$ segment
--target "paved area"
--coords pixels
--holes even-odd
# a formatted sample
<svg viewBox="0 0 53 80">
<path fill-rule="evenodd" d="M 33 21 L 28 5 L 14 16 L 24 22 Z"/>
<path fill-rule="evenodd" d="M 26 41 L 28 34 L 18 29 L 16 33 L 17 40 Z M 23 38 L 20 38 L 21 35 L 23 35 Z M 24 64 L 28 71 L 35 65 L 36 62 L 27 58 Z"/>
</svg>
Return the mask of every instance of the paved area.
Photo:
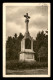
<svg viewBox="0 0 53 80">
<path fill-rule="evenodd" d="M 45 69 L 31 69 L 19 70 L 9 70 L 9 68 L 6 72 L 6 74 L 9 74 L 14 75 L 12 74 L 21 75 L 30 75 L 41 74 L 41 75 L 44 74 L 48 74 L 48 69 L 47 68 Z"/>
</svg>

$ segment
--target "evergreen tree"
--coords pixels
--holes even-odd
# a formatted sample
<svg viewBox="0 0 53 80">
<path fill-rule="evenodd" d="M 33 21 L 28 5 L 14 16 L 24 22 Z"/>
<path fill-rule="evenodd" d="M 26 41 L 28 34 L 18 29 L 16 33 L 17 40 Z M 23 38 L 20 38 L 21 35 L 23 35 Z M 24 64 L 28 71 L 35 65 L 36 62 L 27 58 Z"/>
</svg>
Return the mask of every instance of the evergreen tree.
<svg viewBox="0 0 53 80">
<path fill-rule="evenodd" d="M 17 38 L 17 36 L 16 32 L 13 38 L 11 37 L 12 36 L 8 37 L 6 44 L 6 58 L 11 60 L 12 59 L 19 59 L 19 53 L 21 49 L 21 41 L 24 36 L 23 36 L 21 32 Z"/>
<path fill-rule="evenodd" d="M 47 55 L 48 54 L 48 35 L 46 35 L 44 34 L 44 31 L 40 32 L 37 34 L 36 40 L 34 41 L 34 51 L 35 51 L 35 57 L 36 57 L 36 60 L 40 59 L 41 55 L 38 55 L 41 54 L 41 51 L 42 51 L 42 53 L 43 53 L 42 56 L 43 57 L 43 54 L 45 55 L 44 57 L 46 56 L 46 57 L 49 57 Z M 44 52 L 44 49 L 45 49 L 45 52 Z M 43 52 L 42 49 L 43 49 Z M 45 54 L 46 53 L 46 54 Z"/>
</svg>

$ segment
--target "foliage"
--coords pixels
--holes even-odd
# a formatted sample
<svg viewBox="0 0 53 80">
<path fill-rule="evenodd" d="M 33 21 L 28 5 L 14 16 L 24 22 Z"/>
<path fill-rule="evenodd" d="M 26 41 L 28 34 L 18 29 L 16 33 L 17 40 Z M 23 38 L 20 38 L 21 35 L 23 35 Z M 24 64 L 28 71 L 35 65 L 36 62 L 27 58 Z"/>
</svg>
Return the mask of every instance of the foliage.
<svg viewBox="0 0 53 80">
<path fill-rule="evenodd" d="M 41 46 L 41 47 L 38 51 L 38 53 L 39 61 L 47 61 L 48 53 L 48 49 L 45 47 Z M 42 57 L 42 60 L 41 59 Z"/>
<path fill-rule="evenodd" d="M 35 57 L 37 61 L 39 60 L 40 57 L 42 58 L 42 57 L 47 58 L 48 57 L 48 35 L 46 35 L 44 34 L 44 31 L 40 32 L 37 34 L 36 40 L 34 40 L 34 45 L 33 47 L 35 52 Z M 47 61 L 47 59 L 44 60 Z M 41 56 L 39 57 L 39 56 Z M 40 55 L 39 55 L 40 54 Z"/>
<path fill-rule="evenodd" d="M 46 62 L 28 62 L 24 61 L 22 62 L 15 60 L 9 60 L 11 61 L 7 61 L 7 66 L 6 64 L 7 69 L 30 69 L 43 68 L 48 67 L 48 63 Z"/>
<path fill-rule="evenodd" d="M 10 37 L 12 36 L 8 37 L 6 44 L 6 59 L 10 60 L 13 59 L 11 60 L 15 59 L 19 59 L 19 53 L 21 49 L 21 41 L 24 36 L 23 36 L 21 32 L 17 38 L 17 34 L 15 33 L 14 37 Z"/>
</svg>

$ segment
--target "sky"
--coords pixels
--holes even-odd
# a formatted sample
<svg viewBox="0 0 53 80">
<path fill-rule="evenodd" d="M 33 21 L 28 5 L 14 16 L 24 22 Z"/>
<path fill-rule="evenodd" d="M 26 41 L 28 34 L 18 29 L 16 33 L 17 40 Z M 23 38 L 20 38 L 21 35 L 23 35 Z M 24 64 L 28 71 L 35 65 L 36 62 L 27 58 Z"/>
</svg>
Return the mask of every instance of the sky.
<svg viewBox="0 0 53 80">
<path fill-rule="evenodd" d="M 8 39 L 8 36 L 12 36 L 13 37 L 16 32 L 18 37 L 19 33 L 22 33 L 24 36 L 26 29 L 26 27 L 25 18 L 24 16 L 27 12 L 30 17 L 28 27 L 29 32 L 32 38 L 33 37 L 35 39 L 37 35 L 38 32 L 43 30 L 44 31 L 48 29 L 48 7 L 46 6 L 6 6 L 6 36 Z"/>
</svg>

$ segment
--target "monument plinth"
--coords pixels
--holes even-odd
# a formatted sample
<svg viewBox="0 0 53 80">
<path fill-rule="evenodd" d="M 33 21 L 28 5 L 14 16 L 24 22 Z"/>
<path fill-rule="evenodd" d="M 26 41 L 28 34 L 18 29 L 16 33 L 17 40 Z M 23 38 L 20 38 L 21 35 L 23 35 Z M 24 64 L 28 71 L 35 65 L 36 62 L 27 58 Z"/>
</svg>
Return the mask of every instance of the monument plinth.
<svg viewBox="0 0 53 80">
<path fill-rule="evenodd" d="M 28 29 L 29 18 L 31 18 L 27 15 L 29 14 L 27 12 L 26 15 L 23 16 L 26 17 L 25 24 L 26 22 L 26 31 L 24 37 L 21 42 L 21 46 L 20 57 L 19 59 L 25 61 L 35 61 L 34 57 L 34 53 L 35 53 L 33 50 L 33 38 L 31 37 L 29 32 Z"/>
</svg>

